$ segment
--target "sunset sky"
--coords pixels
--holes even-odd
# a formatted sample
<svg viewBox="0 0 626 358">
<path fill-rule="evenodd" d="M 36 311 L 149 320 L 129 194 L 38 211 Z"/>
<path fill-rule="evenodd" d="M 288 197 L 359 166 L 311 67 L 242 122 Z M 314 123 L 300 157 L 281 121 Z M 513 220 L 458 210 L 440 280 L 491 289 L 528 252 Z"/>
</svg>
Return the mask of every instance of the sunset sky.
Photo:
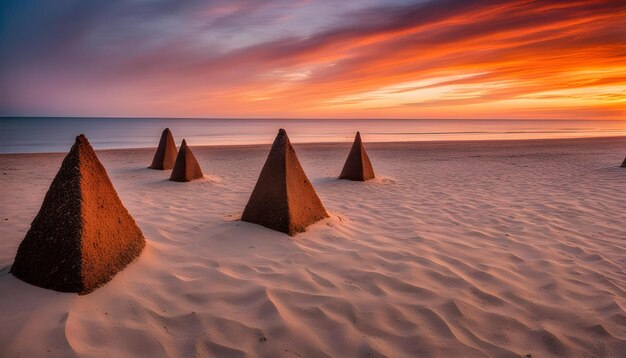
<svg viewBox="0 0 626 358">
<path fill-rule="evenodd" d="M 96 1 L 70 0 L 7 0 L 0 4 L 0 115 L 202 117 L 391 118 L 501 118 L 624 119 L 626 114 L 626 1 L 382 1 L 280 1 L 118 0 Z"/>
</svg>

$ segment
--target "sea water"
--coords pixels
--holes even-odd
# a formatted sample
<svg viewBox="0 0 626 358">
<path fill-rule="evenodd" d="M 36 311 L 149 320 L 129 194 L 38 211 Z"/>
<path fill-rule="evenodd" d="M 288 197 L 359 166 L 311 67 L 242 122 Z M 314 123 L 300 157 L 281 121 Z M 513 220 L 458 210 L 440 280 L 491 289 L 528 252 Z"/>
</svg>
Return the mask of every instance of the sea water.
<svg viewBox="0 0 626 358">
<path fill-rule="evenodd" d="M 480 140 L 494 140 L 626 136 L 626 121 L 584 120 L 431 120 L 409 119 L 192 119 L 170 118 L 117 118 L 37 117 L 0 117 L 0 153 L 66 152 L 72 144 L 76 135 L 84 133 L 95 148 L 102 149 L 155 147 L 165 126 L 171 129 L 178 145 L 185 138 L 190 146 L 211 145 L 230 145 L 267 144 L 272 142 L 279 128 L 285 128 L 293 143 L 339 142 L 351 142 L 356 131 L 360 131 L 365 141 L 370 142 Z"/>
</svg>

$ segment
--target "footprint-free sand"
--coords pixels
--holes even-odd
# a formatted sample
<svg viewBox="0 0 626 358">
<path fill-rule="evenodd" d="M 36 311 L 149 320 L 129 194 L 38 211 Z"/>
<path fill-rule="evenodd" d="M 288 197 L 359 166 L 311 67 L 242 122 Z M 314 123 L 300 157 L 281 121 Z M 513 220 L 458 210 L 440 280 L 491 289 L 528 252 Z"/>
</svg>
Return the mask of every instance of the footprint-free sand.
<svg viewBox="0 0 626 358">
<path fill-rule="evenodd" d="M 148 170 L 155 149 L 97 151 L 122 201 L 145 235 L 147 245 L 140 257 L 101 288 L 88 295 L 55 292 L 26 284 L 8 273 L 19 244 L 24 237 L 65 154 L 0 154 L 0 357 L 144 356 L 157 357 L 231 356 L 236 357 L 521 357 L 624 357 L 626 353 L 626 168 L 619 167 L 626 153 L 626 137 L 589 139 L 419 143 L 365 143 L 378 178 L 365 182 L 337 180 L 352 143 L 294 145 L 301 163 L 330 216 L 294 237 L 239 220 L 268 153 L 269 146 L 191 147 L 206 177 L 186 184 L 168 181 L 171 171 Z"/>
</svg>

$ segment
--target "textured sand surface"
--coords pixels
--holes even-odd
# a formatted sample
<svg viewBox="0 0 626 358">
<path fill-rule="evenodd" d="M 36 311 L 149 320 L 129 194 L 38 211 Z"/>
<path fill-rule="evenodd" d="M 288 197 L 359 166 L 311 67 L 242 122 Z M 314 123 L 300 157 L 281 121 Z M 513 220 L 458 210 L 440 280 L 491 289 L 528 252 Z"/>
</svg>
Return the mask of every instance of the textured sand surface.
<svg viewBox="0 0 626 358">
<path fill-rule="evenodd" d="M 105 286 L 86 296 L 55 292 L 28 285 L 8 273 L 18 245 L 26 233 L 64 154 L 0 155 L 0 357 L 142 356 L 159 357 L 171 356 L 366 357 L 447 357 L 518 356 L 623 357 L 626 353 L 626 169 L 619 167 L 626 151 L 626 138 L 541 141 L 366 144 L 378 178 L 362 183 L 337 179 L 351 144 L 295 145 L 300 161 L 331 217 L 309 227 L 308 231 L 293 237 L 235 219 L 242 213 L 270 147 L 193 148 L 206 178 L 188 183 L 168 182 L 169 173 L 146 169 L 155 149 L 97 152 L 122 200 L 143 231 L 148 243 L 141 256 Z"/>
</svg>

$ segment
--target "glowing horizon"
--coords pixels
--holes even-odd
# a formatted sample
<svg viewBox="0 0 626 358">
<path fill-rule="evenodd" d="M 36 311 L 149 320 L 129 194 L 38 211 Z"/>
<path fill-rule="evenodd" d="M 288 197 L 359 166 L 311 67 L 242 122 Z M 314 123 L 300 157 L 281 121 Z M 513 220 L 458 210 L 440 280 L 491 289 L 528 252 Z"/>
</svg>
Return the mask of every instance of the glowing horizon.
<svg viewBox="0 0 626 358">
<path fill-rule="evenodd" d="M 41 1 L 14 1 L 3 4 L 0 38 L 0 115 L 135 117 L 378 118 L 471 119 L 593 119 L 622 120 L 626 112 L 626 5 L 616 1 L 538 1 L 520 0 L 500 2 L 370 0 L 349 2 L 268 1 L 112 1 L 93 3 L 65 0 L 52 3 Z"/>
</svg>

